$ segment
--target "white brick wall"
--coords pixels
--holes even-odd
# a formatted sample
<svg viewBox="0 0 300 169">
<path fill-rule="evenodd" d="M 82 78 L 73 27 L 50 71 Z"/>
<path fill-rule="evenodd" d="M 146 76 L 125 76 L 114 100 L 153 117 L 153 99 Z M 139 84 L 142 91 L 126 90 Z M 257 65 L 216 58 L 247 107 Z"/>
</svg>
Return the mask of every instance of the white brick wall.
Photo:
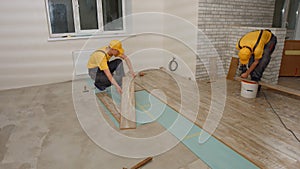
<svg viewBox="0 0 300 169">
<path fill-rule="evenodd" d="M 272 59 L 264 74 L 263 79 L 268 82 L 277 83 L 280 66 L 282 49 L 286 32 L 285 29 L 280 29 L 270 28 L 272 24 L 274 6 L 275 4 L 275 0 L 267 0 L 263 1 L 257 0 L 250 1 L 246 0 L 199 0 L 198 23 L 198 27 L 208 38 L 213 46 L 205 45 L 202 35 L 198 36 L 198 45 L 197 49 L 199 56 L 197 60 L 196 73 L 196 79 L 207 79 L 208 77 L 209 58 L 220 56 L 220 60 L 221 64 L 218 62 L 219 65 L 223 65 L 225 73 L 227 73 L 230 62 L 232 56 L 237 56 L 237 52 L 235 48 L 235 45 L 238 39 L 247 32 L 258 29 L 263 29 L 268 28 L 278 37 L 278 43 L 276 49 L 272 55 Z M 214 47 L 218 53 L 212 52 Z M 222 71 L 217 74 L 221 75 Z"/>
</svg>

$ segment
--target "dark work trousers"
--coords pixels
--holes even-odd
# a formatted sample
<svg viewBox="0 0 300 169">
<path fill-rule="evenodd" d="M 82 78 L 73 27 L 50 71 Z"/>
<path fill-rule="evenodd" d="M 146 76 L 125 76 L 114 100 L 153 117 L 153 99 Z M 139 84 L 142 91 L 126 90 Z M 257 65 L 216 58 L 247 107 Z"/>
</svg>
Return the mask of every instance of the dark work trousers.
<svg viewBox="0 0 300 169">
<path fill-rule="evenodd" d="M 255 68 L 250 74 L 251 76 L 251 80 L 256 81 L 260 81 L 261 78 L 265 69 L 268 65 L 271 59 L 271 55 L 275 49 L 275 47 L 277 43 L 277 38 L 276 36 L 272 34 L 272 36 L 270 40 L 264 47 L 264 49 L 262 57 L 259 61 L 258 65 Z M 252 55 L 249 61 L 248 67 L 250 67 L 254 61 L 254 56 Z"/>
<path fill-rule="evenodd" d="M 114 78 L 121 87 L 122 85 L 122 77 L 124 76 L 124 72 L 122 60 L 120 59 L 116 59 L 107 63 L 110 71 L 112 74 Z M 108 87 L 111 86 L 111 83 L 105 74 L 103 70 L 101 70 L 98 68 L 96 76 L 95 83 L 94 83 L 96 87 L 100 90 L 104 90 Z"/>
</svg>

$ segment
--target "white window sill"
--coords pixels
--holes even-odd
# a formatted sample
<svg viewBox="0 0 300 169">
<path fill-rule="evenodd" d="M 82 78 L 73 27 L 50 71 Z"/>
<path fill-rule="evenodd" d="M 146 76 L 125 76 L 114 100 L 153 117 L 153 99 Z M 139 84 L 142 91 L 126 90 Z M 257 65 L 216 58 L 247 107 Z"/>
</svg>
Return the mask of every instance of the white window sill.
<svg viewBox="0 0 300 169">
<path fill-rule="evenodd" d="M 115 34 L 110 34 L 94 35 L 90 34 L 76 35 L 67 36 L 55 37 L 49 37 L 48 40 L 50 42 L 58 41 L 73 40 L 85 39 L 106 38 L 121 37 L 125 37 L 132 36 L 131 34 L 123 33 L 117 33 Z"/>
</svg>

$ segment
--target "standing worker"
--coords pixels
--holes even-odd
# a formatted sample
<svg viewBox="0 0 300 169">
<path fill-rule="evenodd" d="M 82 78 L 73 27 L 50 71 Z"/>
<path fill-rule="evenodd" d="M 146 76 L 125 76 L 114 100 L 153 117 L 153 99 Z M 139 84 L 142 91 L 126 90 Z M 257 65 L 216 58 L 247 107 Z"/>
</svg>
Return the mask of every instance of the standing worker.
<svg viewBox="0 0 300 169">
<path fill-rule="evenodd" d="M 122 90 L 120 86 L 122 86 L 122 78 L 124 75 L 124 71 L 123 66 L 122 59 L 126 61 L 126 63 L 132 76 L 135 76 L 130 59 L 124 54 L 124 49 L 122 48 L 122 44 L 120 41 L 116 40 L 112 40 L 108 46 L 100 48 L 91 54 L 87 65 L 89 73 L 89 75 L 95 82 L 95 86 L 101 91 L 105 90 L 108 86 L 114 85 L 116 88 L 119 94 L 121 94 Z M 110 61 L 110 60 L 112 56 L 118 57 L 121 58 L 121 59 L 115 59 Z M 114 76 L 111 74 L 115 73 Z"/>
<path fill-rule="evenodd" d="M 239 51 L 238 55 L 240 60 L 241 66 L 240 68 L 242 72 L 241 75 L 242 78 L 247 78 L 250 73 L 251 77 L 251 81 L 252 80 L 257 82 L 260 81 L 262 76 L 265 69 L 269 63 L 271 58 L 271 54 L 272 54 L 275 48 L 277 41 L 277 37 L 269 30 L 255 30 L 244 35 L 238 42 L 236 46 L 236 47 Z M 247 65 L 248 63 L 248 67 L 247 69 Z"/>
</svg>

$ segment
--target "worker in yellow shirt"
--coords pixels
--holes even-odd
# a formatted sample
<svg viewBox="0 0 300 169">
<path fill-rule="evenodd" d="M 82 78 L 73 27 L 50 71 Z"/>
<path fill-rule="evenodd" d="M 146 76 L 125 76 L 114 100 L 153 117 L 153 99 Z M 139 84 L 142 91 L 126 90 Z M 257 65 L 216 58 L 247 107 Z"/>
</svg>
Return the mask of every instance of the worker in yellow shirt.
<svg viewBox="0 0 300 169">
<path fill-rule="evenodd" d="M 277 41 L 277 37 L 269 30 L 255 30 L 244 35 L 238 42 L 236 46 L 236 47 L 239 51 L 238 55 L 240 60 L 241 66 L 240 68 L 242 72 L 241 75 L 242 78 L 247 78 L 250 74 L 251 76 L 251 80 L 259 82 L 261 78 L 265 69 L 269 63 L 271 58 L 271 54 L 272 54 L 275 48 Z"/>
<path fill-rule="evenodd" d="M 95 86 L 101 91 L 105 90 L 108 86 L 114 85 L 116 88 L 119 94 L 121 94 L 122 90 L 120 86 L 122 85 L 122 77 L 124 76 L 124 72 L 122 60 L 126 60 L 125 61 L 132 76 L 135 76 L 130 59 L 124 54 L 124 49 L 122 48 L 122 44 L 120 41 L 116 40 L 112 40 L 108 46 L 100 48 L 92 53 L 90 57 L 87 65 L 89 73 L 89 75 L 95 82 Z M 122 59 L 118 59 L 110 60 L 112 56 L 118 57 Z"/>
</svg>

